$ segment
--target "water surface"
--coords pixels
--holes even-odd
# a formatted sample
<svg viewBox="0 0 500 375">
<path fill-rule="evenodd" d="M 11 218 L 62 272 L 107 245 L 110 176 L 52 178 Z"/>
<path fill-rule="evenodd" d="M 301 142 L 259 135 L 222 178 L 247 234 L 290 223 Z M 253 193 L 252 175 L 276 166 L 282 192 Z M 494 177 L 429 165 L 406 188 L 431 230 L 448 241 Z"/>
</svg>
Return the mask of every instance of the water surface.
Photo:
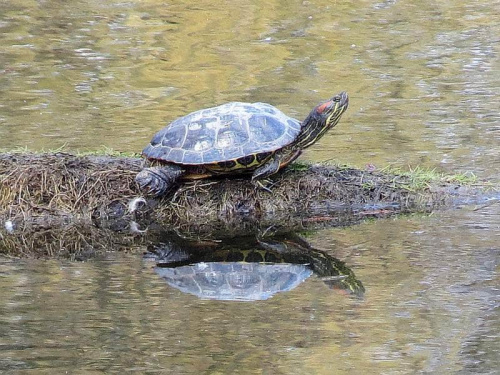
<svg viewBox="0 0 500 375">
<path fill-rule="evenodd" d="M 423 166 L 450 173 L 467 172 L 498 182 L 500 174 L 500 43 L 499 2 L 454 1 L 420 2 L 405 1 L 214 2 L 102 1 L 20 1 L 0 3 L 0 148 L 91 150 L 104 146 L 127 152 L 139 152 L 155 131 L 184 113 L 234 100 L 268 102 L 302 120 L 316 103 L 344 89 L 350 93 L 350 107 L 337 127 L 304 153 L 304 159 L 383 167 L 389 164 L 401 167 Z M 5 373 L 100 373 L 135 372 L 152 373 L 384 374 L 423 373 L 494 374 L 500 367 L 499 273 L 500 207 L 496 204 L 419 216 L 366 222 L 356 227 L 330 229 L 308 234 L 308 241 L 349 266 L 366 289 L 362 298 L 331 289 L 314 274 L 292 290 L 255 303 L 205 300 L 170 287 L 154 272 L 154 265 L 142 259 L 143 247 L 132 248 L 128 253 L 111 253 L 82 263 L 60 260 L 23 260 L 3 258 L 0 262 L 0 370 Z"/>
</svg>

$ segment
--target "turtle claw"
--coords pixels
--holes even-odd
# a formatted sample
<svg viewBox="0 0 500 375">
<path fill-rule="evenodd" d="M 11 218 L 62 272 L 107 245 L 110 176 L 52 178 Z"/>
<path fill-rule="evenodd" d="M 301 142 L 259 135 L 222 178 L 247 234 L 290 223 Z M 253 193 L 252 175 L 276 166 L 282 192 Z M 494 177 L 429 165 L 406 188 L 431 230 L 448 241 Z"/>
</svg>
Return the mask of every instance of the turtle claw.
<svg viewBox="0 0 500 375">
<path fill-rule="evenodd" d="M 274 185 L 274 184 L 271 180 L 265 179 L 261 179 L 263 180 L 253 180 L 252 182 L 256 187 L 265 191 L 269 193 L 272 193 L 271 187 L 275 186 Z"/>
</svg>

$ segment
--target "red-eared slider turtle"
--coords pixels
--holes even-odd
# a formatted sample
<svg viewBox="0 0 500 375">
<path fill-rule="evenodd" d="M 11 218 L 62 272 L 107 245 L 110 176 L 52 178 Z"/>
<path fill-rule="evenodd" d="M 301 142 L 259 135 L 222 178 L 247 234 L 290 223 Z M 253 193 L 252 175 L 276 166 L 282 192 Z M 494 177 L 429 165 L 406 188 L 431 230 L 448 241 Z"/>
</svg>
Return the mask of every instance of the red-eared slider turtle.
<svg viewBox="0 0 500 375">
<path fill-rule="evenodd" d="M 217 107 L 201 110 L 180 118 L 158 132 L 143 151 L 143 156 L 153 162 L 153 166 L 143 169 L 136 177 L 136 181 L 143 190 L 155 196 L 159 196 L 165 193 L 180 179 L 195 179 L 209 177 L 214 175 L 252 172 L 252 182 L 257 185 L 263 187 L 262 181 L 297 158 L 303 149 L 310 146 L 325 134 L 327 130 L 336 125 L 348 106 L 348 96 L 344 91 L 315 107 L 303 122 L 290 118 L 273 106 L 263 103 L 250 103 L 232 102 Z"/>
<path fill-rule="evenodd" d="M 154 271 L 171 286 L 183 292 L 192 294 L 204 299 L 251 301 L 268 299 L 277 293 L 290 291 L 314 274 L 330 288 L 359 297 L 363 296 L 365 289 L 353 272 L 345 263 L 314 247 L 301 237 L 293 233 L 289 233 L 264 239 L 257 239 L 253 236 L 200 242 L 179 237 L 172 233 L 165 232 L 158 237 L 158 242 L 150 244 L 144 258 L 156 262 Z"/>
<path fill-rule="evenodd" d="M 154 271 L 169 284 L 185 293 L 189 293 L 204 299 L 243 301 L 265 300 L 280 292 L 290 291 L 295 288 L 302 282 L 312 275 L 312 271 L 304 265 L 296 264 L 274 264 L 231 262 L 201 262 L 191 265 L 181 266 L 176 268 L 156 267 Z"/>
</svg>

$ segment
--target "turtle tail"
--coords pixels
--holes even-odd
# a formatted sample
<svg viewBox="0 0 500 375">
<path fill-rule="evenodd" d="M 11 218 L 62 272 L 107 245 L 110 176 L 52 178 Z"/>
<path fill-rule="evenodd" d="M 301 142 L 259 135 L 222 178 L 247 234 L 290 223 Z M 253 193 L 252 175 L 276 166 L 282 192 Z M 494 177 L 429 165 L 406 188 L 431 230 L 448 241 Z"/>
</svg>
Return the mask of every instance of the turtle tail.
<svg viewBox="0 0 500 375">
<path fill-rule="evenodd" d="M 141 190 L 156 198 L 164 194 L 169 191 L 184 172 L 184 171 L 180 166 L 174 165 L 166 165 L 164 166 L 158 166 L 146 168 L 137 174 L 135 179 Z"/>
</svg>

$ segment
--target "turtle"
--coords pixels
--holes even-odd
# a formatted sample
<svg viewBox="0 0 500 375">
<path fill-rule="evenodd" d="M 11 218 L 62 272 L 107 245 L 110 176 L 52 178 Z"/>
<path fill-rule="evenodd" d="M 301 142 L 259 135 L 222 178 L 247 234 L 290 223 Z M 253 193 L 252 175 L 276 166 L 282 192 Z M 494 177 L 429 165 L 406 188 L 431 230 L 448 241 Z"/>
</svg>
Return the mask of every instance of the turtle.
<svg viewBox="0 0 500 375">
<path fill-rule="evenodd" d="M 154 271 L 171 286 L 185 293 L 192 294 L 203 299 L 234 301 L 250 301 L 265 300 L 280 292 L 290 291 L 311 276 L 313 272 L 305 265 L 280 263 L 276 264 L 262 263 L 228 262 L 200 262 L 198 263 L 172 268 L 166 267 L 155 267 Z"/>
<path fill-rule="evenodd" d="M 348 96 L 346 92 L 342 92 L 318 104 L 302 122 L 288 116 L 270 104 L 257 102 L 258 103 L 231 102 L 216 107 L 200 110 L 179 118 L 155 134 L 141 155 L 150 161 L 150 165 L 139 172 L 135 179 L 141 190 L 154 197 L 160 197 L 173 188 L 179 180 L 189 180 L 240 173 L 252 173 L 251 183 L 268 191 L 267 184 L 268 178 L 293 161 L 301 154 L 302 150 L 312 145 L 331 128 L 336 125 L 348 106 Z"/>
<path fill-rule="evenodd" d="M 353 271 L 343 262 L 324 251 L 314 248 L 302 237 L 294 233 L 285 233 L 264 238 L 252 236 L 212 239 L 207 239 L 201 242 L 197 239 L 189 239 L 172 232 L 160 232 L 155 241 L 148 245 L 148 251 L 144 255 L 144 260 L 155 262 L 154 272 L 162 278 L 171 286 L 185 293 L 193 294 L 203 299 L 251 301 L 268 299 L 277 293 L 290 291 L 314 274 L 330 288 L 347 295 L 362 297 L 365 290 L 363 284 L 356 277 Z"/>
</svg>

